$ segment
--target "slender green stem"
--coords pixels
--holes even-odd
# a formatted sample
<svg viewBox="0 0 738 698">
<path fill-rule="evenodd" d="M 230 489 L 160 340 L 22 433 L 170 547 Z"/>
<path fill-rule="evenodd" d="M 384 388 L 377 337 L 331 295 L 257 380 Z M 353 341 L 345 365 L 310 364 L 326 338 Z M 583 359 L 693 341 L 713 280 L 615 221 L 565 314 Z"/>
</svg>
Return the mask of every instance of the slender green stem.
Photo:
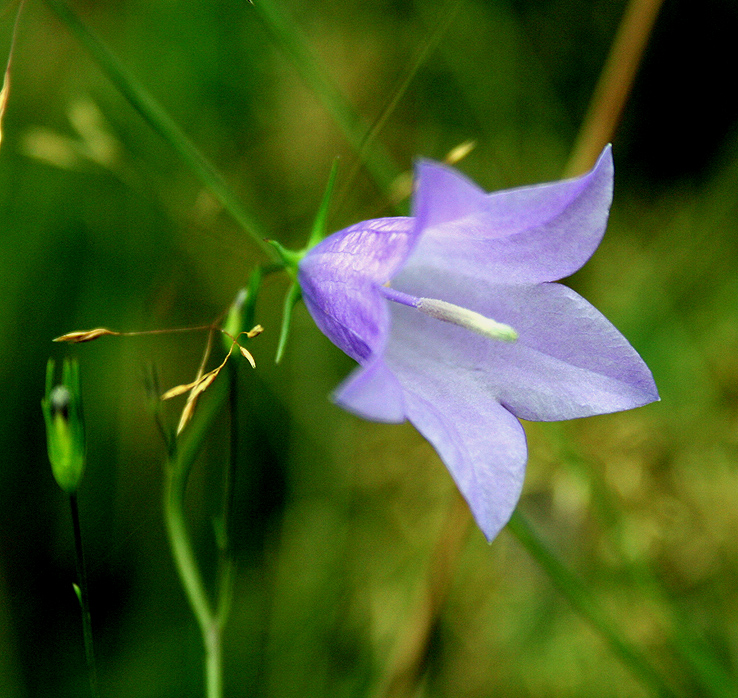
<svg viewBox="0 0 738 698">
<path fill-rule="evenodd" d="M 183 502 L 185 493 L 187 474 L 176 459 L 170 466 L 166 479 L 164 507 L 165 519 L 176 566 L 189 601 L 204 637 L 208 632 L 212 624 L 212 613 L 209 600 L 195 556 L 185 521 Z"/>
<path fill-rule="evenodd" d="M 71 493 L 70 502 L 76 558 L 80 594 L 79 595 L 82 611 L 83 632 L 85 651 L 88 668 L 90 688 L 93 698 L 99 698 L 96 664 L 94 654 L 90 607 L 86 566 L 83 551 L 79 513 L 76 493 Z"/>
<path fill-rule="evenodd" d="M 391 94 L 390 98 L 361 140 L 357 153 L 358 157 L 355 165 L 345 179 L 340 197 L 343 201 L 348 190 L 353 184 L 354 177 L 359 166 L 366 158 L 366 154 L 373 145 L 387 121 L 398 105 L 412 82 L 423 65 L 445 35 L 459 11 L 463 0 L 449 0 L 439 13 L 439 19 L 414 59 L 408 64 L 408 68 Z"/>
<path fill-rule="evenodd" d="M 211 631 L 206 638 L 205 647 L 206 645 L 206 694 L 207 698 L 218 698 L 223 695 L 222 682 L 222 635 L 220 625 L 214 625 Z"/>
<path fill-rule="evenodd" d="M 169 115 L 164 109 L 97 36 L 90 31 L 68 5 L 61 0 L 47 0 L 48 4 L 91 54 L 108 77 L 154 130 L 160 134 L 179 154 L 192 171 L 228 212 L 244 231 L 248 233 L 261 251 L 274 261 L 281 262 L 275 249 L 265 242 L 266 235 L 253 215 L 248 212 L 222 176 Z"/>
<path fill-rule="evenodd" d="M 641 652 L 617 630 L 583 582 L 562 564 L 543 542 L 522 514 L 516 509 L 506 527 L 533 557 L 555 586 L 567 599 L 579 614 L 590 623 L 630 670 L 654 691 L 657 696 L 670 697 L 678 695 L 666 682 Z"/>
<path fill-rule="evenodd" d="M 201 632 L 205 653 L 205 681 L 207 698 L 222 698 L 222 625 L 221 614 L 214 612 L 196 559 L 187 527 L 184 509 L 184 502 L 188 477 L 195 459 L 200 450 L 225 398 L 225 389 L 222 382 L 216 381 L 209 393 L 210 400 L 201 405 L 197 417 L 174 447 L 167 464 L 164 493 L 164 514 L 167 531 L 177 571 Z"/>
<path fill-rule="evenodd" d="M 228 393 L 230 420 L 229 431 L 229 460 L 225 475 L 223 494 L 223 519 L 225 538 L 225 550 L 230 551 L 232 516 L 234 505 L 234 485 L 237 467 L 240 456 L 240 432 L 238 416 L 239 412 L 239 361 L 230 361 L 228 365 L 229 392 Z"/>
<path fill-rule="evenodd" d="M 225 474 L 223 490 L 223 502 L 220 523 L 219 557 L 216 590 L 217 605 L 215 613 L 218 626 L 224 628 L 231 607 L 234 566 L 232 550 L 232 526 L 234 503 L 234 486 L 237 467 L 240 456 L 240 427 L 238 418 L 239 406 L 239 362 L 231 360 L 228 365 L 228 376 L 229 380 L 228 393 L 230 418 L 229 437 L 230 444 L 228 465 Z"/>
<path fill-rule="evenodd" d="M 214 616 L 194 553 L 185 520 L 183 506 L 186 476 L 176 460 L 170 465 L 165 488 L 164 510 L 166 524 L 173 556 L 182 584 L 201 631 L 205 652 L 205 677 L 207 698 L 222 698 L 222 683 L 221 674 L 222 668 L 220 627 Z"/>
</svg>

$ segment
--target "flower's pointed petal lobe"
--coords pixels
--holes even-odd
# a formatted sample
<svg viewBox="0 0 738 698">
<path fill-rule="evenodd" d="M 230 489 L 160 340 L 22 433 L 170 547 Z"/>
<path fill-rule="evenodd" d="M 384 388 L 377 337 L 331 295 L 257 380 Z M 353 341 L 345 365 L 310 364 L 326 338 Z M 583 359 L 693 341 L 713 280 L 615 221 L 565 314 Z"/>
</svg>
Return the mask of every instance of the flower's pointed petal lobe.
<svg viewBox="0 0 738 698">
<path fill-rule="evenodd" d="M 340 406 L 356 415 L 369 420 L 388 423 L 400 423 L 405 421 L 405 405 L 402 388 L 397 379 L 388 368 L 382 358 L 377 358 L 364 367 L 357 368 L 337 389 L 332 398 Z"/>
<path fill-rule="evenodd" d="M 496 304 L 519 333 L 518 341 L 497 368 L 505 382 L 500 381 L 498 399 L 520 418 L 539 421 L 552 421 L 596 415 L 631 409 L 660 400 L 652 374 L 643 360 L 622 334 L 593 306 L 571 289 L 560 284 L 548 283 L 539 285 L 509 289 L 502 303 Z"/>
<path fill-rule="evenodd" d="M 377 290 L 377 286 L 386 283 L 402 265 L 412 249 L 417 232 L 411 218 L 397 217 L 365 221 L 332 235 L 310 250 L 300 262 L 298 276 L 306 306 L 319 328 L 335 344 L 355 360 L 362 362 L 384 346 L 388 329 L 388 314 L 385 300 Z"/>
<path fill-rule="evenodd" d="M 420 162 L 417 169 L 418 188 L 414 201 L 414 214 L 422 236 L 407 265 L 432 267 L 495 279 L 500 283 L 534 283 L 557 280 L 570 275 L 581 267 L 595 251 L 604 233 L 612 197 L 613 169 L 611 150 L 608 145 L 590 172 L 576 179 L 508 190 L 486 195 L 473 183 L 451 168 L 427 161 Z"/>
<path fill-rule="evenodd" d="M 463 328 L 434 320 L 408 308 L 392 305 L 393 335 L 401 336 L 410 353 L 422 351 L 440 371 L 451 367 L 468 372 L 484 385 L 488 396 L 499 401 L 520 418 L 539 421 L 556 421 L 630 409 L 658 400 L 658 393 L 650 371 L 639 355 L 617 329 L 589 303 L 569 288 L 557 283 L 516 286 L 499 286 L 482 280 L 450 276 L 441 272 L 422 275 L 418 271 L 400 276 L 420 295 L 437 293 L 444 299 L 510 325 L 520 335 L 515 343 L 506 343 L 485 338 Z"/>
<path fill-rule="evenodd" d="M 507 410 L 487 395 L 472 373 L 446 365 L 441 372 L 435 359 L 421 354 L 408 354 L 401 340 L 397 344 L 393 336 L 390 347 L 391 357 L 387 363 L 397 376 L 405 391 L 405 406 L 407 417 L 424 437 L 431 443 L 447 467 L 486 538 L 491 541 L 508 521 L 519 499 L 523 483 L 527 451 L 525 433 L 519 421 Z"/>
</svg>

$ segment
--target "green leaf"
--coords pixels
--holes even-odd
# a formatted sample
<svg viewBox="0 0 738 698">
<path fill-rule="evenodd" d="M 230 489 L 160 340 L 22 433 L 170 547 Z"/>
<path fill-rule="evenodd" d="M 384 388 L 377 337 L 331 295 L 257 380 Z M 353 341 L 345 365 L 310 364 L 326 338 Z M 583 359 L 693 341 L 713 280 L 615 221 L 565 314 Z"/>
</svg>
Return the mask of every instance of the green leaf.
<svg viewBox="0 0 738 698">
<path fill-rule="evenodd" d="M 323 198 L 315 218 L 306 250 L 310 249 L 321 241 L 326 237 L 327 219 L 329 207 L 337 176 L 338 166 L 338 159 L 336 158 L 331 169 Z"/>
<path fill-rule="evenodd" d="M 280 363 L 285 350 L 291 323 L 292 310 L 301 297 L 301 288 L 295 280 L 291 285 L 285 297 L 280 336 L 275 359 L 276 364 Z"/>
</svg>

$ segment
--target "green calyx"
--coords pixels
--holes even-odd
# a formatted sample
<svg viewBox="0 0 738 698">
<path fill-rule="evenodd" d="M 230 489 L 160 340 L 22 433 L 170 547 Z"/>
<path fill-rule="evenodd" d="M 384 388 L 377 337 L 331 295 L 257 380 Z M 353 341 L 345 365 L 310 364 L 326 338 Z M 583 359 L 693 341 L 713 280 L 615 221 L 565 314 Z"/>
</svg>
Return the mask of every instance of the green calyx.
<svg viewBox="0 0 738 698">
<path fill-rule="evenodd" d="M 295 278 L 299 263 L 309 250 L 323 240 L 327 234 L 327 219 L 331 198 L 335 184 L 337 173 L 337 160 L 335 160 L 331 170 L 324 195 L 314 221 L 308 241 L 304 248 L 296 251 L 287 249 L 275 240 L 266 240 L 277 252 L 288 273 Z"/>
<path fill-rule="evenodd" d="M 285 269 L 291 276 L 295 276 L 297 272 L 297 268 L 301 259 L 306 255 L 307 248 L 297 251 L 288 249 L 281 245 L 277 240 L 268 239 L 265 241 L 276 250 Z"/>
<path fill-rule="evenodd" d="M 307 244 L 302 250 L 296 251 L 287 250 L 275 241 L 268 241 L 277 251 L 283 261 L 293 281 L 290 285 L 284 300 L 282 324 L 275 362 L 280 363 L 286 347 L 291 324 L 292 310 L 301 297 L 301 291 L 297 278 L 297 270 L 299 263 L 309 250 L 322 241 L 327 236 L 327 220 L 330 203 L 336 180 L 338 162 L 336 158 L 333 164 L 328 180 L 325 192 L 313 224 Z"/>
</svg>

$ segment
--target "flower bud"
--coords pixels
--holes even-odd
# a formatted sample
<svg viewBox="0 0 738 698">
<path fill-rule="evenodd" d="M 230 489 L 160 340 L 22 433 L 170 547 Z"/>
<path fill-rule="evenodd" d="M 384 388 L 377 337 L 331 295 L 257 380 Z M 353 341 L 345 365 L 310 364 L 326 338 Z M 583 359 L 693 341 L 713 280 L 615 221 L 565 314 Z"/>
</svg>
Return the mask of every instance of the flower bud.
<svg viewBox="0 0 738 698">
<path fill-rule="evenodd" d="M 84 470 L 86 451 L 78 365 L 76 361 L 65 360 L 63 364 L 61 384 L 52 387 L 54 377 L 55 361 L 49 360 L 47 367 L 45 396 L 41 403 L 46 425 L 48 454 L 54 477 L 61 488 L 69 494 L 73 494 L 77 489 Z"/>
</svg>

